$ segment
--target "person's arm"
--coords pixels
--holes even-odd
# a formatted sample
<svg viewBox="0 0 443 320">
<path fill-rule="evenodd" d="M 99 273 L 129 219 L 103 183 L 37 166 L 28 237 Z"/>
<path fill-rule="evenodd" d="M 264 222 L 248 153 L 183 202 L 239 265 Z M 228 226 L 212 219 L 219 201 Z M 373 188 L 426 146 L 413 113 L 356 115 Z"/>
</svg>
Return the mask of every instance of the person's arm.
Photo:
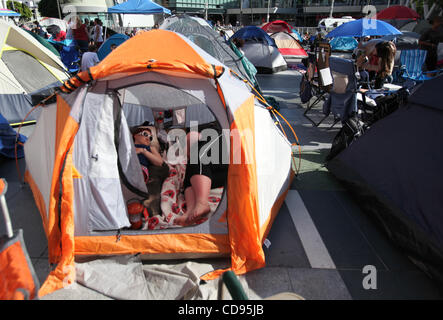
<svg viewBox="0 0 443 320">
<path fill-rule="evenodd" d="M 431 48 L 437 47 L 437 45 L 428 41 L 426 41 L 420 40 L 419 43 L 420 46 L 425 46 Z"/>
<path fill-rule="evenodd" d="M 99 30 L 96 28 L 100 27 L 97 25 L 95 26 L 94 37 L 94 42 L 97 42 L 98 38 Z"/>
<path fill-rule="evenodd" d="M 143 148 L 141 152 L 153 165 L 160 166 L 162 165 L 164 161 L 160 154 L 156 149 L 156 148 L 151 147 L 151 152 Z"/>
<path fill-rule="evenodd" d="M 380 65 L 375 65 L 369 64 L 369 62 L 362 64 L 362 68 L 366 70 L 367 71 L 374 71 L 378 72 L 380 69 Z"/>
</svg>

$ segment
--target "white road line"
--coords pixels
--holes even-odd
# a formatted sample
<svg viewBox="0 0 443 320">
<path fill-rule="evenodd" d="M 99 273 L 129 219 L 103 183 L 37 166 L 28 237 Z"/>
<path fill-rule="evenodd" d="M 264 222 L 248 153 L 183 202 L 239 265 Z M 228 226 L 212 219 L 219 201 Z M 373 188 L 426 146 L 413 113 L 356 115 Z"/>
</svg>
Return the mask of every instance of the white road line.
<svg viewBox="0 0 443 320">
<path fill-rule="evenodd" d="M 289 190 L 288 194 L 285 200 L 292 219 L 312 268 L 332 269 L 336 269 L 336 267 L 314 223 L 311 218 L 307 209 L 297 190 Z"/>
</svg>

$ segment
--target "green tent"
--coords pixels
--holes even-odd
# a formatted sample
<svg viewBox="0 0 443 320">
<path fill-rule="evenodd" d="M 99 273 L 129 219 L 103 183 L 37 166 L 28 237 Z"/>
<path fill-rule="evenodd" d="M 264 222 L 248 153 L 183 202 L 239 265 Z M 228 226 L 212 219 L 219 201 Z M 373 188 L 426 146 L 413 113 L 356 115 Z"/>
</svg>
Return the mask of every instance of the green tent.
<svg viewBox="0 0 443 320">
<path fill-rule="evenodd" d="M 24 29 L 25 31 L 31 35 L 45 47 L 48 49 L 58 57 L 60 57 L 60 54 L 54 46 L 48 41 L 44 38 L 31 31 Z"/>
</svg>

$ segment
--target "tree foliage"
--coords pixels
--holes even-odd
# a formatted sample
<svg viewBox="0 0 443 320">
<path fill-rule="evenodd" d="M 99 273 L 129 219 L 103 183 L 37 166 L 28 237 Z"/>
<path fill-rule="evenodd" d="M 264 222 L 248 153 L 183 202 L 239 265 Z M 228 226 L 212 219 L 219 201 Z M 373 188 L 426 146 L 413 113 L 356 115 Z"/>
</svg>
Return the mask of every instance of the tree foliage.
<svg viewBox="0 0 443 320">
<path fill-rule="evenodd" d="M 41 0 L 38 5 L 38 9 L 39 11 L 41 16 L 46 17 L 50 17 L 59 18 L 58 4 L 57 0 Z"/>
<path fill-rule="evenodd" d="M 20 2 L 14 1 L 7 1 L 7 7 L 8 9 L 16 11 L 18 13 L 20 13 L 22 19 L 26 20 L 30 20 L 33 16 L 33 14 L 29 7 L 25 4 Z"/>
<path fill-rule="evenodd" d="M 424 14 L 424 6 L 425 2 L 428 6 L 428 9 L 432 9 L 431 8 L 435 3 L 435 7 L 433 11 L 433 14 L 431 14 L 431 17 L 439 14 L 439 13 L 443 8 L 443 0 L 414 0 L 415 8 L 418 14 L 419 13 L 422 17 Z"/>
</svg>

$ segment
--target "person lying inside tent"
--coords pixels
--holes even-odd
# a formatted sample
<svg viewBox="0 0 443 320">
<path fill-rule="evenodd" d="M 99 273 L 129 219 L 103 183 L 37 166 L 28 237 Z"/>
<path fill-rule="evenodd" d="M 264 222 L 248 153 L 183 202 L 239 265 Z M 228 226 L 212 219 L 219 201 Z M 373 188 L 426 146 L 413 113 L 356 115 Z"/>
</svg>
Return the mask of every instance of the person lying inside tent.
<svg viewBox="0 0 443 320">
<path fill-rule="evenodd" d="M 159 151 L 158 143 L 152 131 L 156 129 L 152 127 L 139 127 L 134 130 L 133 137 L 137 155 L 141 166 L 149 194 L 149 198 L 144 201 L 144 206 L 148 209 L 149 215 L 154 216 L 161 215 L 161 206 L 160 208 L 161 195 L 160 195 L 163 182 L 169 175 L 169 167 L 164 161 Z"/>
<path fill-rule="evenodd" d="M 187 135 L 187 155 L 188 161 L 183 186 L 187 210 L 183 215 L 176 218 L 173 223 L 182 226 L 187 226 L 197 224 L 210 213 L 210 208 L 208 200 L 211 189 L 219 188 L 224 186 L 227 180 L 228 164 L 223 161 L 223 148 L 226 144 L 223 143 L 224 138 L 221 132 L 218 132 L 218 137 L 213 140 L 206 141 L 202 141 L 202 134 L 196 131 L 190 131 Z M 218 157 L 212 158 L 210 153 L 214 151 L 218 152 Z"/>
</svg>

